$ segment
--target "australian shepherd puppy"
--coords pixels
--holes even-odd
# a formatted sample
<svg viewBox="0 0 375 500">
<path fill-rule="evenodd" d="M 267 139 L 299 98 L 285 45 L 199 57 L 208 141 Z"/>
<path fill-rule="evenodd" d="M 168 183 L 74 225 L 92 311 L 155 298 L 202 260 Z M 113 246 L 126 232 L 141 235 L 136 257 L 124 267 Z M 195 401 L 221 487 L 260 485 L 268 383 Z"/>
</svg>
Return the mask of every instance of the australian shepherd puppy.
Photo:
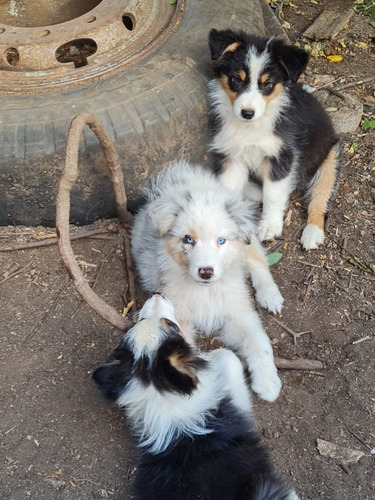
<svg viewBox="0 0 375 500">
<path fill-rule="evenodd" d="M 337 187 L 341 162 L 341 148 L 329 117 L 316 98 L 296 81 L 307 66 L 308 56 L 306 51 L 273 38 L 269 39 L 229 30 L 219 31 L 212 29 L 209 36 L 209 44 L 213 65 L 214 78 L 209 82 L 209 95 L 213 128 L 213 137 L 210 148 L 215 154 L 215 169 L 225 187 L 241 192 L 246 197 L 263 203 L 263 212 L 259 227 L 260 240 L 271 239 L 282 234 L 284 212 L 292 192 L 298 192 L 305 197 L 308 209 L 307 223 L 300 242 L 305 249 L 313 249 L 323 242 L 325 219 Z"/>
<path fill-rule="evenodd" d="M 159 173 L 146 193 L 147 202 L 135 216 L 132 234 L 132 252 L 139 276 L 145 290 L 152 293 L 156 291 L 165 294 L 174 305 L 176 316 L 188 340 L 193 341 L 196 332 L 219 335 L 225 344 L 246 359 L 250 372 L 252 389 L 263 399 L 273 402 L 277 397 L 282 386 L 274 364 L 271 344 L 250 299 L 247 278 L 250 272 L 258 302 L 274 313 L 281 309 L 283 299 L 269 272 L 260 244 L 255 240 L 256 224 L 251 205 L 240 194 L 224 188 L 214 174 L 201 167 L 179 162 Z"/>
<path fill-rule="evenodd" d="M 241 363 L 231 351 L 225 349 L 199 354 L 184 338 L 169 300 L 157 294 L 147 301 L 140 312 L 138 323 L 124 335 L 121 343 L 106 362 L 94 372 L 93 377 L 106 397 L 124 408 L 134 432 L 139 439 L 141 458 L 136 470 L 134 493 L 135 500 L 298 500 L 296 494 L 286 487 L 275 472 L 272 463 L 257 434 L 251 416 L 251 403 Z"/>
</svg>

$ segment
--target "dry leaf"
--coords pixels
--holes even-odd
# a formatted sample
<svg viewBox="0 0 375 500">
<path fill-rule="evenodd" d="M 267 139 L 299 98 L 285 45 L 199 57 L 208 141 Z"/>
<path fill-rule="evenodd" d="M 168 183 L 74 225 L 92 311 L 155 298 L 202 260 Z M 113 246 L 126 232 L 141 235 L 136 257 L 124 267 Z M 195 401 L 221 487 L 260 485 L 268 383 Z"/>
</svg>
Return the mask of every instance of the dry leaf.
<svg viewBox="0 0 375 500">
<path fill-rule="evenodd" d="M 327 457 L 335 459 L 340 460 L 345 463 L 358 462 L 361 457 L 366 454 L 364 452 L 343 447 L 339 446 L 327 441 L 317 438 L 317 447 L 320 454 Z"/>
<path fill-rule="evenodd" d="M 332 56 L 327 56 L 327 59 L 333 62 L 338 62 L 342 60 L 342 56 L 334 55 L 330 55 Z"/>
</svg>

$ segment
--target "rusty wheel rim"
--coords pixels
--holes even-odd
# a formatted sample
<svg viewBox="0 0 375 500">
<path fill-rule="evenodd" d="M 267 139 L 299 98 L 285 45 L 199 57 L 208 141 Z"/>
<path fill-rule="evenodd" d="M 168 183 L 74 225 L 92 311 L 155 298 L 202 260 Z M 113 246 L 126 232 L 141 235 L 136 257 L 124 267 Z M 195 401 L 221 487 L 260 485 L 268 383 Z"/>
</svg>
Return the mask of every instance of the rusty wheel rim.
<svg viewBox="0 0 375 500">
<path fill-rule="evenodd" d="M 119 71 L 138 62 L 162 45 L 165 40 L 173 33 L 180 23 L 183 12 L 183 2 L 171 5 L 165 0 L 143 0 L 139 2 L 131 0 L 92 0 L 86 0 L 87 10 L 77 17 L 60 22 L 56 16 L 49 19 L 56 24 L 37 26 L 38 21 L 23 22 L 29 26 L 18 26 L 5 23 L 13 22 L 11 16 L 4 15 L 4 11 L 0 9 L 0 69 L 1 73 L 0 90 L 1 94 L 34 92 L 38 89 L 77 85 Z M 9 1 L 7 5 L 8 10 L 14 2 Z M 23 0 L 26 8 L 30 0 Z M 37 0 L 41 4 L 49 0 Z M 72 1 L 66 0 L 67 6 Z"/>
</svg>

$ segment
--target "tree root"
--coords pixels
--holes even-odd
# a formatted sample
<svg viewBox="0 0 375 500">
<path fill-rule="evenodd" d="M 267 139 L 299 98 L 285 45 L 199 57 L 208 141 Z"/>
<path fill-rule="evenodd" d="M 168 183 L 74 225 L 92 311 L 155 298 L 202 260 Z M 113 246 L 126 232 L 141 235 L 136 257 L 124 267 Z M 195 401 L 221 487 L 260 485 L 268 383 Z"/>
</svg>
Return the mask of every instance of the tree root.
<svg viewBox="0 0 375 500">
<path fill-rule="evenodd" d="M 88 113 L 84 112 L 79 114 L 72 120 L 68 135 L 65 162 L 59 185 L 56 206 L 56 230 L 60 255 L 65 268 L 80 295 L 90 307 L 109 323 L 121 331 L 126 331 L 131 325 L 130 320 L 119 313 L 111 306 L 104 302 L 90 287 L 83 275 L 76 260 L 70 243 L 69 228 L 70 204 L 70 192 L 78 177 L 78 153 L 80 136 L 84 127 L 88 125 L 95 134 L 103 150 L 110 173 L 115 194 L 117 213 L 124 230 L 125 242 L 130 238 L 126 230 L 132 225 L 132 216 L 127 210 L 127 199 L 125 191 L 123 176 L 118 155 L 111 139 L 99 119 Z M 134 279 L 133 267 L 129 260 L 131 254 L 127 251 L 126 262 L 127 268 L 131 270 L 128 274 L 129 282 Z M 135 289 L 129 285 L 129 291 Z"/>
</svg>

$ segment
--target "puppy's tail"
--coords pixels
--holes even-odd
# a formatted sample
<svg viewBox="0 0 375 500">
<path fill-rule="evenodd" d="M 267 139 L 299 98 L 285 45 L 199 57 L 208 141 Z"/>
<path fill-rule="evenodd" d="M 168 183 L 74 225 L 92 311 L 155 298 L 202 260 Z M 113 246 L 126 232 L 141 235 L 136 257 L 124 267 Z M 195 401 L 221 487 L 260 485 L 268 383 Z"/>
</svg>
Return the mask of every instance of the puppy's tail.
<svg viewBox="0 0 375 500">
<path fill-rule="evenodd" d="M 251 497 L 255 500 L 299 500 L 299 499 L 295 492 L 290 490 L 280 479 L 276 478 L 269 477 L 262 480 L 257 486 L 253 497 Z"/>
<path fill-rule="evenodd" d="M 307 192 L 308 212 L 308 219 L 307 223 L 315 225 L 324 231 L 324 225 L 326 214 L 330 210 L 333 199 L 337 190 L 338 185 L 342 168 L 342 150 L 341 143 L 338 142 L 333 145 L 326 158 L 311 181 Z"/>
</svg>

